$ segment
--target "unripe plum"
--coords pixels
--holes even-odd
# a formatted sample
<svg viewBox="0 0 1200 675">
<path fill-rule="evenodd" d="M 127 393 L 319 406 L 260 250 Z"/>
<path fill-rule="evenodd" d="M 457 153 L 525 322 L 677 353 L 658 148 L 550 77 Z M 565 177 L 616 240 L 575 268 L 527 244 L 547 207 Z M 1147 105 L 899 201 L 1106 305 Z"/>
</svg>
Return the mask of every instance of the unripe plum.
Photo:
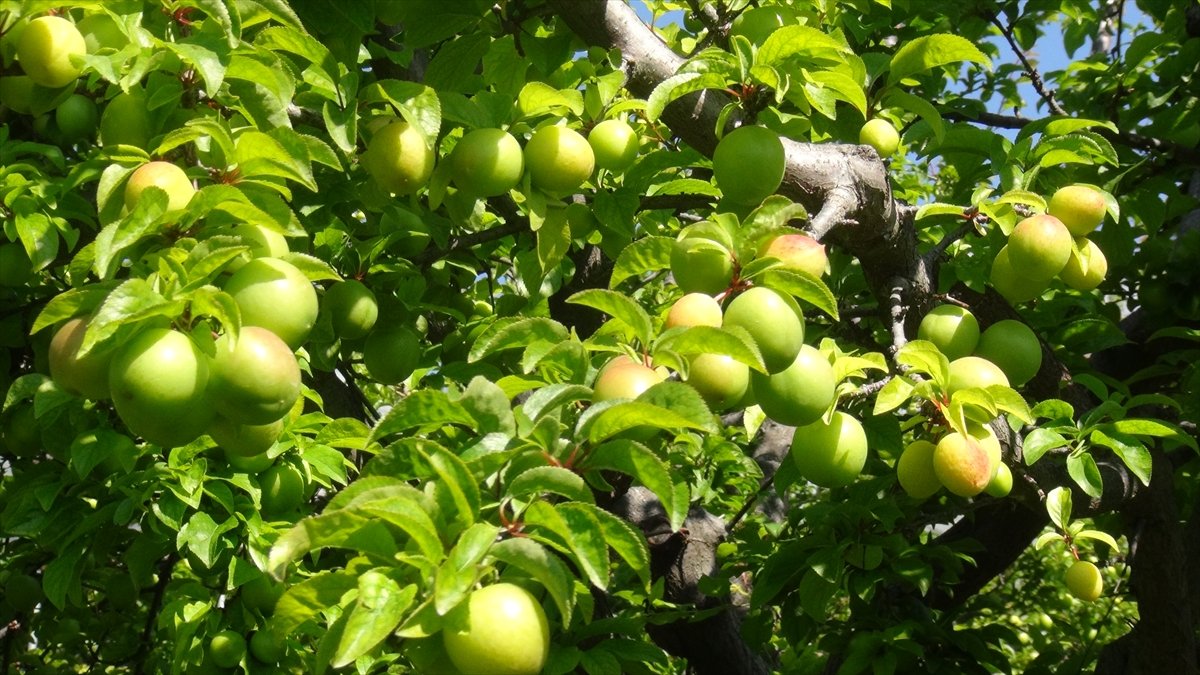
<svg viewBox="0 0 1200 675">
<path fill-rule="evenodd" d="M 1013 484 L 1013 478 L 1010 468 L 1005 464 L 1000 462 L 994 475 L 985 488 L 985 492 L 989 495 L 998 498 L 1002 498 L 1008 495 L 1011 491 Z"/>
<path fill-rule="evenodd" d="M 1074 237 L 1083 237 L 1095 230 L 1102 222 L 1108 209 L 1104 195 L 1090 186 L 1077 184 L 1063 187 L 1057 190 L 1050 199 L 1047 212 L 1061 221 L 1068 229 Z"/>
<path fill-rule="evenodd" d="M 207 389 L 210 372 L 208 359 L 187 335 L 171 329 L 156 328 L 141 332 L 113 356 L 109 370 L 109 384 L 113 403 L 118 414 L 132 432 L 161 447 L 168 448 L 186 444 L 204 434 L 216 413 Z"/>
<path fill-rule="evenodd" d="M 1049 280 L 1062 271 L 1069 259 L 1072 248 L 1072 235 L 1063 223 L 1053 216 L 1042 214 L 1024 219 L 1015 227 L 1008 239 L 1008 257 L 1014 271 L 1025 276 L 1040 280 Z"/>
<path fill-rule="evenodd" d="M 619 172 L 629 167 L 637 159 L 639 148 L 639 139 L 637 134 L 629 124 L 619 119 L 610 119 L 601 122 L 592 128 L 588 135 L 588 141 L 594 153 L 596 166 L 610 171 Z"/>
<path fill-rule="evenodd" d="M 935 472 L 933 461 L 935 445 L 927 440 L 916 440 L 908 445 L 902 453 L 896 465 L 898 481 L 907 494 L 916 499 L 925 499 L 936 493 L 943 487 Z"/>
<path fill-rule="evenodd" d="M 726 291 L 733 277 L 734 265 L 732 253 L 721 243 L 699 236 L 683 236 L 673 243 L 670 258 L 670 266 L 675 283 L 686 293 L 700 293 L 713 295 Z"/>
<path fill-rule="evenodd" d="M 524 155 L 532 186 L 555 196 L 571 193 L 576 190 L 591 176 L 595 166 L 595 158 L 591 145 L 580 133 L 561 125 L 552 125 L 537 129 L 526 144 Z"/>
<path fill-rule="evenodd" d="M 329 313 L 334 331 L 340 338 L 352 340 L 366 336 L 373 328 L 378 318 L 378 304 L 374 293 L 361 282 L 355 279 L 348 279 L 334 284 L 325 292 L 324 305 Z"/>
<path fill-rule="evenodd" d="M 153 186 L 164 190 L 168 196 L 167 211 L 177 211 L 185 208 L 196 191 L 186 173 L 176 165 L 165 161 L 153 161 L 142 165 L 132 172 L 125 187 L 124 194 L 125 205 L 130 210 L 134 209 L 142 193 L 149 187 Z"/>
<path fill-rule="evenodd" d="M 65 322 L 56 332 L 51 341 L 49 352 L 49 363 L 51 376 L 58 385 L 66 391 L 93 400 L 106 400 L 110 395 L 108 380 L 108 371 L 111 359 L 111 353 L 99 353 L 94 349 L 80 359 L 77 354 L 86 332 L 88 324 L 84 318 L 78 317 Z"/>
<path fill-rule="evenodd" d="M 319 306 L 317 294 L 310 281 L 298 268 L 283 260 L 265 257 L 251 260 L 239 269 L 226 281 L 224 288 L 238 304 L 243 326 L 260 326 L 273 332 L 293 350 L 299 348 L 307 338 L 316 322 Z"/>
<path fill-rule="evenodd" d="M 831 488 L 849 485 L 858 477 L 865 465 L 868 446 L 865 432 L 860 422 L 849 414 L 837 410 L 827 425 L 822 419 L 795 429 L 790 454 L 801 475 L 811 482 L 822 487 Z"/>
<path fill-rule="evenodd" d="M 126 145 L 147 149 L 151 138 L 151 123 L 148 112 L 145 94 L 139 87 L 126 92 L 119 93 L 106 104 L 100 119 L 100 139 L 103 146 Z"/>
<path fill-rule="evenodd" d="M 948 359 L 952 360 L 970 355 L 975 349 L 980 337 L 980 330 L 977 320 L 970 311 L 957 305 L 945 304 L 935 307 L 923 317 L 918 329 L 918 338 L 932 342 Z"/>
<path fill-rule="evenodd" d="M 83 36 L 73 23 L 59 16 L 44 16 L 31 20 L 19 37 L 17 45 L 17 55 L 26 74 L 37 84 L 50 88 L 64 87 L 77 79 L 82 72 L 82 66 L 72 62 L 73 57 L 76 61 L 85 55 L 87 50 Z"/>
<path fill-rule="evenodd" d="M 980 337 L 975 355 L 984 358 L 1001 368 L 1011 385 L 1015 387 L 1025 384 L 1039 371 L 1042 360 L 1042 351 L 1037 335 L 1026 325 L 1020 321 L 1008 319 L 1000 321 L 987 328 Z"/>
<path fill-rule="evenodd" d="M 249 324 L 240 330 L 235 342 L 228 333 L 216 341 L 216 354 L 212 362 L 212 377 L 210 383 L 218 412 L 232 422 L 251 425 L 267 425 L 281 419 L 289 411 L 299 398 L 301 387 L 301 375 L 297 361 L 290 347 L 271 330 Z"/>
<path fill-rule="evenodd" d="M 949 380 L 947 388 L 949 395 L 962 389 L 975 387 L 982 388 L 993 385 L 1009 386 L 1009 382 L 1003 371 L 991 361 L 977 356 L 968 356 L 951 361 L 949 369 Z"/>
<path fill-rule="evenodd" d="M 1086 263 L 1086 272 L 1084 262 L 1073 250 L 1067 264 L 1060 273 L 1060 278 L 1070 287 L 1077 290 L 1088 291 L 1095 289 L 1106 277 L 1108 265 L 1107 260 L 1102 251 L 1093 241 L 1081 238 L 1075 242 L 1083 252 Z"/>
<path fill-rule="evenodd" d="M 646 390 L 664 380 L 664 376 L 655 370 L 646 366 L 618 356 L 605 365 L 598 374 L 593 387 L 593 403 L 620 398 L 635 398 Z"/>
<path fill-rule="evenodd" d="M 751 382 L 757 402 L 767 416 L 779 423 L 791 426 L 807 425 L 820 418 L 833 402 L 836 383 L 836 375 L 827 358 L 818 350 L 808 345 L 803 345 L 790 366 L 779 372 L 769 375 L 756 372 L 751 372 Z"/>
<path fill-rule="evenodd" d="M 691 357 L 689 372 L 686 382 L 698 391 L 702 397 L 714 411 L 721 412 L 731 408 L 743 398 L 749 385 L 750 373 L 748 366 L 726 355 L 710 354 L 699 354 Z"/>
<path fill-rule="evenodd" d="M 725 198 L 737 203 L 747 205 L 757 205 L 778 189 L 782 181 L 785 167 L 785 156 L 783 144 L 775 132 L 761 126 L 742 126 L 727 134 L 718 144 L 713 156 L 713 167 L 714 177 Z"/>
<path fill-rule="evenodd" d="M 1009 248 L 1006 244 L 997 254 L 991 267 L 989 281 L 996 291 L 1011 303 L 1017 304 L 1029 301 L 1038 297 L 1045 291 L 1049 284 L 1048 280 L 1036 279 L 1020 273 L 1013 267 L 1009 258 Z"/>
<path fill-rule="evenodd" d="M 828 266 L 828 259 L 824 246 L 805 233 L 779 235 L 765 242 L 760 247 L 757 254 L 758 258 L 775 257 L 783 263 L 782 269 L 801 271 L 819 278 L 825 274 Z"/>
<path fill-rule="evenodd" d="M 776 291 L 763 287 L 755 287 L 747 290 L 733 299 L 726 309 L 723 321 L 725 327 L 739 326 L 747 331 L 760 350 L 768 373 L 777 373 L 789 367 L 794 363 L 803 343 L 804 333 L 804 321 L 798 307 Z"/>
<path fill-rule="evenodd" d="M 481 128 L 467 133 L 456 145 L 450 157 L 452 180 L 459 189 L 476 196 L 491 197 L 506 193 L 519 183 L 524 170 L 524 161 L 520 143 L 510 134 L 498 128 Z"/>
<path fill-rule="evenodd" d="M 452 614 L 442 631 L 444 647 L 455 667 L 464 674 L 513 675 L 536 675 L 542 672 L 549 654 L 549 624 L 544 610 L 533 595 L 520 586 L 508 583 L 495 583 L 474 591 Z"/>
<path fill-rule="evenodd" d="M 678 299 L 669 310 L 665 322 L 665 328 L 670 328 L 682 326 L 704 326 L 721 327 L 723 319 L 723 313 L 719 302 L 711 296 L 703 293 L 689 293 Z"/>
<path fill-rule="evenodd" d="M 434 169 L 435 153 L 422 132 L 405 121 L 397 119 L 390 122 L 371 137 L 366 151 L 362 157 L 363 166 L 381 188 L 393 194 L 406 195 L 414 193 L 427 183 Z"/>
<path fill-rule="evenodd" d="M 954 494 L 965 497 L 972 497 L 981 493 L 992 479 L 992 469 L 987 453 L 976 438 L 956 432 L 951 432 L 942 438 L 936 445 L 933 457 L 934 470 L 939 482 Z"/>
<path fill-rule="evenodd" d="M 875 118 L 866 122 L 860 130 L 859 143 L 873 147 L 882 159 L 894 155 L 899 146 L 900 140 L 899 134 L 891 122 L 881 118 Z"/>
<path fill-rule="evenodd" d="M 1065 577 L 1066 585 L 1071 594 L 1082 601 L 1091 602 L 1099 598 L 1103 591 L 1103 581 L 1101 573 L 1097 566 L 1089 561 L 1077 560 L 1068 568 Z"/>
<path fill-rule="evenodd" d="M 374 329 L 368 336 L 363 348 L 363 362 L 371 379 L 382 384 L 395 385 L 407 379 L 413 372 L 420 361 L 421 351 L 420 338 L 414 330 L 402 325 L 390 325 Z"/>
<path fill-rule="evenodd" d="M 218 415 L 207 430 L 214 441 L 226 454 L 247 458 L 264 454 L 273 446 L 280 436 L 284 427 L 284 417 L 266 424 L 256 425 L 236 423 L 223 416 Z"/>
</svg>

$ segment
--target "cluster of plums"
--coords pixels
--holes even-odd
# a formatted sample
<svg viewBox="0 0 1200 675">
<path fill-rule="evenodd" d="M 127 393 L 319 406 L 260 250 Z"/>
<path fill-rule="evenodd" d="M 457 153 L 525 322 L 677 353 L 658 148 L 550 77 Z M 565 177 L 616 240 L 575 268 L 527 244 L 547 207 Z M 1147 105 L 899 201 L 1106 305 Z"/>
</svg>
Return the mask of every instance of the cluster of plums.
<svg viewBox="0 0 1200 675">
<path fill-rule="evenodd" d="M 948 397 L 963 389 L 997 385 L 1018 387 L 1029 381 L 1040 369 L 1042 358 L 1041 345 L 1035 333 L 1023 323 L 1013 320 L 1004 320 L 994 323 L 981 333 L 978 321 L 968 309 L 956 305 L 944 304 L 935 307 L 924 316 L 918 328 L 918 338 L 933 343 L 949 360 L 948 382 L 944 393 Z M 999 497 L 1007 495 L 1012 486 L 1012 472 L 1001 460 L 1001 446 L 989 424 L 991 415 L 976 406 L 966 406 L 966 434 L 950 430 L 934 442 L 920 438 L 906 447 L 897 464 L 898 478 L 902 488 L 912 497 L 922 499 L 932 496 L 944 487 L 957 496 L 972 497 L 984 492 Z"/>
<path fill-rule="evenodd" d="M 597 167 L 614 171 L 624 170 L 638 157 L 639 137 L 629 124 L 618 118 L 597 123 L 585 137 L 575 130 L 559 124 L 543 126 L 533 131 L 523 149 L 515 136 L 500 128 L 479 128 L 466 132 L 458 141 L 448 158 L 450 179 L 460 191 L 482 198 L 498 196 L 518 187 L 527 172 L 533 188 L 554 196 L 566 195 L 576 190 L 591 176 Z M 429 182 L 435 167 L 436 154 L 432 142 L 416 127 L 401 119 L 384 117 L 367 128 L 375 127 L 362 158 L 363 166 L 379 186 L 391 193 L 402 195 L 414 193 Z"/>
<path fill-rule="evenodd" d="M 1049 201 L 1047 212 L 1026 218 L 1015 227 L 993 261 L 989 280 L 997 291 L 1012 303 L 1021 303 L 1039 297 L 1056 277 L 1073 289 L 1087 291 L 1095 289 L 1106 277 L 1108 264 L 1102 250 L 1086 236 L 1102 223 L 1107 211 L 1107 203 L 1103 194 L 1090 186 L 1077 184 L 1063 187 L 1056 191 Z"/>
</svg>

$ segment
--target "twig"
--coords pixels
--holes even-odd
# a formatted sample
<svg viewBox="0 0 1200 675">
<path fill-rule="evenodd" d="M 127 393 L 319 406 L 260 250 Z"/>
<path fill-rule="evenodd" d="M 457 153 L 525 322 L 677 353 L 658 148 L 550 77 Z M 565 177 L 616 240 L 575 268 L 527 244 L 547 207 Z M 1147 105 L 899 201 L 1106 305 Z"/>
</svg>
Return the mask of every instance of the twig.
<svg viewBox="0 0 1200 675">
<path fill-rule="evenodd" d="M 1005 26 L 994 13 L 989 13 L 988 17 L 991 23 L 998 28 L 1020 60 L 1037 93 L 1045 100 L 1051 112 L 1056 115 L 1069 116 L 1057 101 L 1053 91 L 1046 88 L 1041 76 L 1037 69 L 1028 58 L 1017 42 L 1010 26 Z"/>
<path fill-rule="evenodd" d="M 887 297 L 888 315 L 892 340 L 892 354 L 898 353 L 906 344 L 907 340 L 904 329 L 904 324 L 906 313 L 906 309 L 904 305 L 904 292 L 907 282 L 901 278 L 892 279 L 892 288 Z"/>
<path fill-rule="evenodd" d="M 151 639 L 158 614 L 161 609 L 166 589 L 172 577 L 172 570 L 177 560 L 176 556 L 172 554 L 163 559 L 159 567 L 160 578 L 154 590 L 154 595 L 148 610 L 147 618 L 143 628 L 139 646 L 134 658 L 144 657 L 152 650 Z M 141 675 L 147 662 L 147 658 L 141 658 L 133 670 L 134 675 Z"/>
<path fill-rule="evenodd" d="M 861 385 L 858 389 L 857 389 L 845 395 L 846 399 L 859 399 L 866 398 L 879 392 L 893 379 L 894 375 L 888 375 L 878 380 Z"/>
<path fill-rule="evenodd" d="M 1114 132 L 1107 128 L 1100 127 L 1094 131 L 1109 141 L 1135 149 L 1157 153 L 1169 153 L 1180 159 L 1192 162 L 1200 162 L 1200 152 L 1174 142 L 1127 131 Z M 1021 129 L 1037 120 L 1015 116 L 986 112 L 973 113 L 969 114 L 961 111 L 940 109 L 943 118 L 953 121 L 972 122 L 995 128 L 1014 129 Z"/>
<path fill-rule="evenodd" d="M 739 522 L 748 514 L 750 510 L 758 500 L 773 484 L 777 472 L 773 472 L 771 476 L 763 478 L 758 489 L 732 518 L 726 528 L 726 532 L 732 532 Z"/>
<path fill-rule="evenodd" d="M 856 192 L 844 182 L 828 192 L 826 201 L 811 222 L 809 228 L 809 234 L 818 241 L 822 240 L 831 230 L 844 221 L 847 214 L 851 212 L 858 206 Z"/>
<path fill-rule="evenodd" d="M 955 230 L 946 234 L 936 246 L 925 254 L 926 262 L 932 265 L 936 261 L 942 258 L 951 245 L 963 238 L 973 230 L 974 226 L 972 222 L 968 221 Z"/>
<path fill-rule="evenodd" d="M 503 225 L 472 233 L 451 238 L 445 249 L 428 248 L 411 259 L 413 263 L 418 265 L 428 263 L 440 258 L 449 252 L 474 246 L 478 244 L 496 240 L 528 230 L 529 226 L 527 222 L 509 220 Z"/>
</svg>

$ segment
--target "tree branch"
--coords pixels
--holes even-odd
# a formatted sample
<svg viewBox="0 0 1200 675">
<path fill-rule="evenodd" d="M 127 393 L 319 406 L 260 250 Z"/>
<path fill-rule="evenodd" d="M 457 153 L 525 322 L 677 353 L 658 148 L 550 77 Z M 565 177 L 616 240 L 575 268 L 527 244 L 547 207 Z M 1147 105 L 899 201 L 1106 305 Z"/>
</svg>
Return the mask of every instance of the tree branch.
<svg viewBox="0 0 1200 675">
<path fill-rule="evenodd" d="M 1053 91 L 1047 89 L 1039 72 L 1017 42 L 1010 26 L 1006 26 L 1001 22 L 996 14 L 988 12 L 988 20 L 997 27 L 1021 62 L 1036 91 L 1047 104 L 1050 111 L 1055 115 L 1068 116 L 1068 114 L 1057 101 Z"/>
</svg>

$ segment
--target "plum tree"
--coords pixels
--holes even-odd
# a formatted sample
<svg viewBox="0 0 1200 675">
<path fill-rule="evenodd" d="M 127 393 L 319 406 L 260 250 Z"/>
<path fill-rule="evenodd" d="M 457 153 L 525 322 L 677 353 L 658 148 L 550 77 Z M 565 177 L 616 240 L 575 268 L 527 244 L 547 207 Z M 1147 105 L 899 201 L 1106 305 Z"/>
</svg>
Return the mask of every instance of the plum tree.
<svg viewBox="0 0 1200 675">
<path fill-rule="evenodd" d="M 593 151 L 596 167 L 617 172 L 625 171 L 637 158 L 639 147 L 639 138 L 635 130 L 623 119 L 609 119 L 598 123 L 589 131 L 587 139 Z"/>
<path fill-rule="evenodd" d="M 762 355 L 768 373 L 777 373 L 793 365 L 803 344 L 804 334 L 804 323 L 803 316 L 792 302 L 774 290 L 764 287 L 753 287 L 741 293 L 730 302 L 725 311 L 723 325 L 727 327 L 736 326 L 746 330 L 757 345 Z"/>
<path fill-rule="evenodd" d="M 73 23 L 59 16 L 43 16 L 31 20 L 21 33 L 17 45 L 17 55 L 25 72 L 35 84 L 51 88 L 63 87 L 75 81 L 83 71 L 79 60 L 87 51 L 85 40 Z"/>
<path fill-rule="evenodd" d="M 757 205 L 777 190 L 783 179 L 785 159 L 783 146 L 775 132 L 760 126 L 742 126 L 729 133 L 721 140 L 713 154 L 713 172 L 718 186 L 725 197 L 738 204 Z"/>
<path fill-rule="evenodd" d="M 580 187 L 591 175 L 595 166 L 595 157 L 591 146 L 583 136 L 574 130 L 561 125 L 551 125 L 537 129 L 530 138 L 525 147 L 524 156 L 533 186 L 548 193 L 556 195 L 568 193 Z"/>
<path fill-rule="evenodd" d="M 802 476 L 814 484 L 827 488 L 842 487 L 855 481 L 865 466 L 868 447 L 866 434 L 859 420 L 844 412 L 836 411 L 828 423 L 820 420 L 798 427 L 795 432 L 789 454 Z"/>
<path fill-rule="evenodd" d="M 519 183 L 524 171 L 523 151 L 515 137 L 502 129 L 483 128 L 473 130 L 462 137 L 450 157 L 452 180 L 459 189 L 481 197 L 492 197 L 506 193 Z"/>
<path fill-rule="evenodd" d="M 1047 212 L 1061 221 L 1068 229 L 1074 237 L 1085 237 L 1101 224 L 1107 211 L 1107 203 L 1103 194 L 1088 185 L 1067 185 L 1056 190 L 1049 200 Z"/>
<path fill-rule="evenodd" d="M 258 326 L 269 330 L 281 339 L 293 350 L 299 348 L 307 338 L 316 322 L 319 309 L 319 300 L 315 289 L 304 273 L 293 265 L 281 259 L 264 257 L 251 260 L 235 272 L 225 283 L 223 289 L 233 297 L 240 311 L 243 326 Z"/>
<path fill-rule="evenodd" d="M 472 592 L 442 631 L 444 646 L 455 667 L 465 675 L 535 675 L 541 672 L 548 658 L 550 645 L 548 620 L 542 607 L 534 596 L 523 588 L 514 584 L 501 582 L 488 585 Z"/>
<path fill-rule="evenodd" d="M 882 118 L 874 118 L 866 122 L 862 127 L 859 133 L 859 143 L 871 146 L 882 157 L 886 158 L 895 154 L 899 146 L 900 140 L 899 134 L 891 122 Z"/>
<path fill-rule="evenodd" d="M 933 307 L 922 319 L 917 332 L 918 339 L 931 341 L 948 359 L 952 360 L 971 355 L 976 348 L 980 337 L 980 331 L 978 321 L 968 309 L 955 305 L 944 304 Z"/>
</svg>

